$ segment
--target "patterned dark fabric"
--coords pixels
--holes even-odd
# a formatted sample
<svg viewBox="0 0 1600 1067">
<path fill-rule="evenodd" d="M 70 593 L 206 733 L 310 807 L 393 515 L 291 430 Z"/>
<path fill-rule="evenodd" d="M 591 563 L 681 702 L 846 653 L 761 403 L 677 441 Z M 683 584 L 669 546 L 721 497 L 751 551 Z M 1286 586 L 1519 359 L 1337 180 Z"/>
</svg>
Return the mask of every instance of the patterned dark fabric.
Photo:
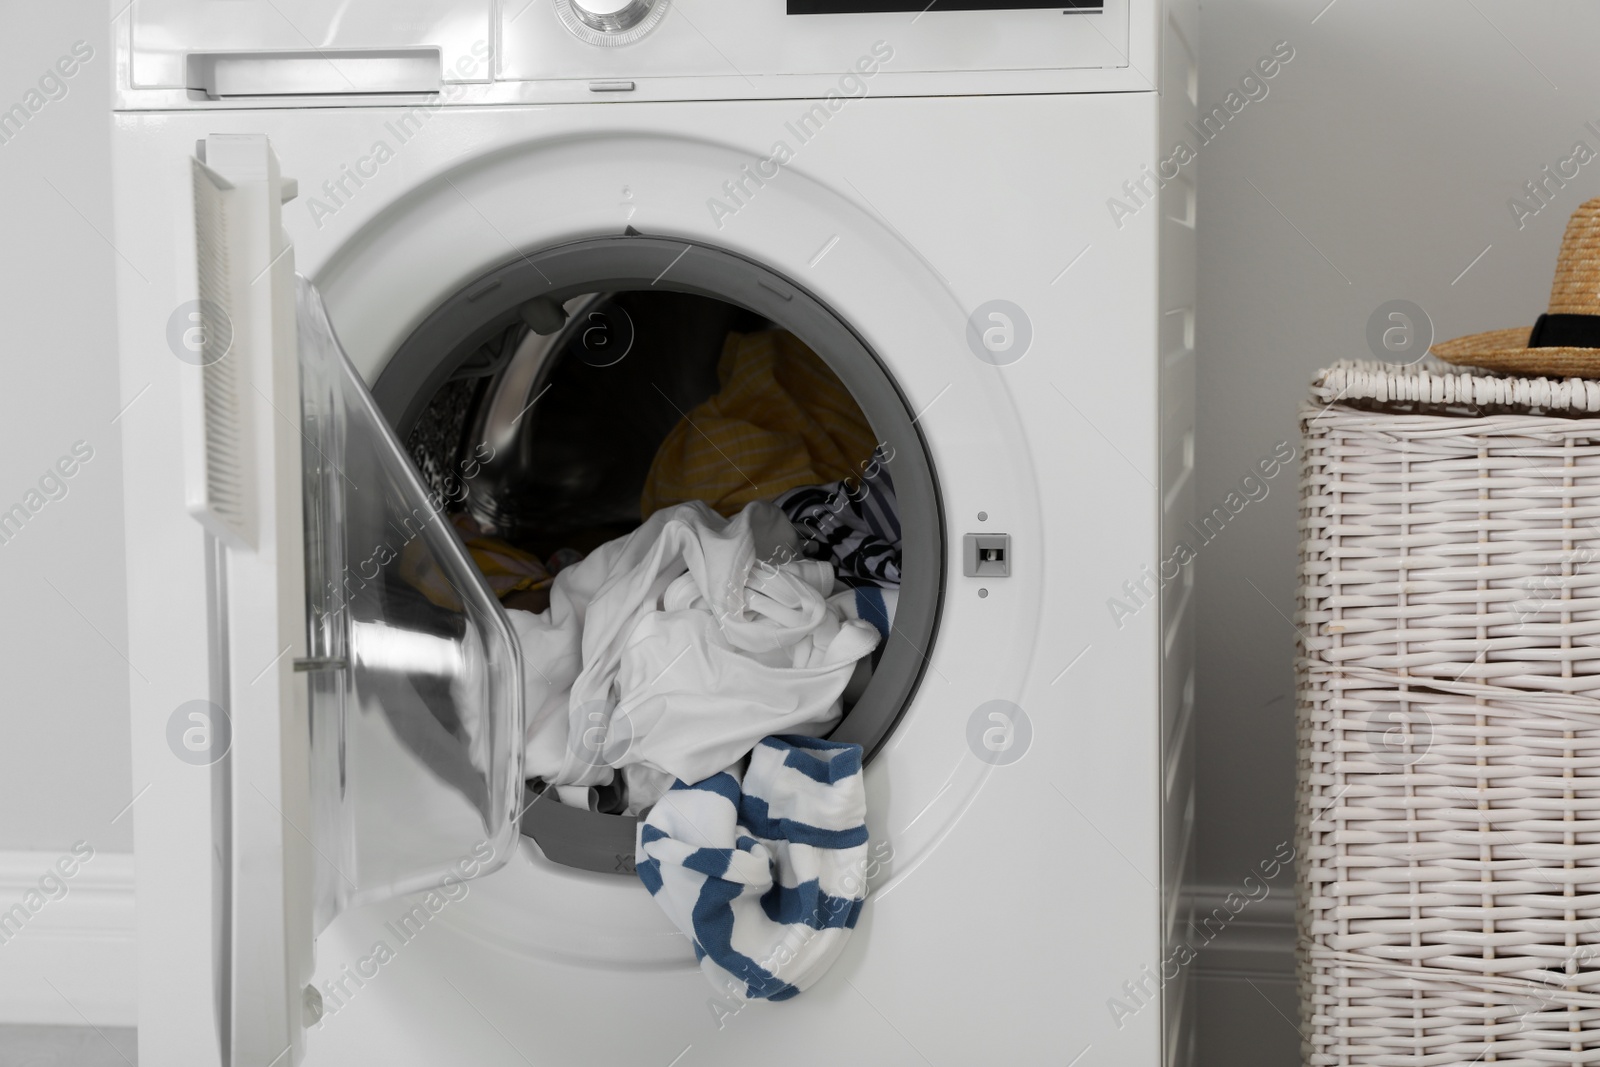
<svg viewBox="0 0 1600 1067">
<path fill-rule="evenodd" d="M 475 446 L 466 440 L 469 425 L 486 392 L 515 353 L 528 329 L 518 321 L 480 345 L 454 372 L 450 379 L 438 388 L 407 440 L 406 447 L 430 496 L 442 502 L 443 511 L 459 511 L 467 497 L 468 482 L 478 468 Z"/>
<path fill-rule="evenodd" d="M 880 465 L 871 479 L 856 479 L 794 489 L 776 497 L 775 504 L 782 509 L 801 536 L 803 552 L 810 558 L 833 562 L 837 577 L 846 584 L 897 587 L 901 584 L 901 529 L 891 475 Z"/>
<path fill-rule="evenodd" d="M 465 435 L 467 419 L 473 408 L 480 380 L 467 379 L 449 381 L 439 389 L 409 436 L 407 449 L 430 496 L 445 502 L 446 510 L 459 501 L 463 491 L 456 465 Z"/>
</svg>

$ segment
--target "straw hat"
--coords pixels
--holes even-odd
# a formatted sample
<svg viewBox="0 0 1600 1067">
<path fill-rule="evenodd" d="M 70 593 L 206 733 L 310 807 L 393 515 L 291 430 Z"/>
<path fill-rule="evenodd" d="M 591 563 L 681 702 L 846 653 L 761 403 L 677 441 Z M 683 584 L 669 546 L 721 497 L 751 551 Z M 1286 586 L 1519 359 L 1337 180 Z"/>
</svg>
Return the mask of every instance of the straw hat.
<svg viewBox="0 0 1600 1067">
<path fill-rule="evenodd" d="M 1571 216 L 1560 249 L 1548 311 L 1532 326 L 1475 334 L 1434 345 L 1430 352 L 1444 361 L 1529 376 L 1600 378 L 1600 197 L 1583 203 Z"/>
</svg>

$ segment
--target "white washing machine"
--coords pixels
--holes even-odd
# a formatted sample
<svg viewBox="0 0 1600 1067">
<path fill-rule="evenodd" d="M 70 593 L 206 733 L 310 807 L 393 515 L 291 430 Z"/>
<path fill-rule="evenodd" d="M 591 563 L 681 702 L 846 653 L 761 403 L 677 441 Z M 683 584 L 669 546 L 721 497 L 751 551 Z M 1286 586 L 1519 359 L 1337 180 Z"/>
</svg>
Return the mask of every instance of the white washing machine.
<svg viewBox="0 0 1600 1067">
<path fill-rule="evenodd" d="M 881 1064 L 1162 1064 L 1187 1062 L 1191 1010 L 1181 942 L 1190 826 L 1191 612 L 1184 580 L 1159 590 L 1150 568 L 1190 507 L 1194 174 L 1153 175 L 1195 107 L 1194 5 L 1177 0 L 1030 2 L 852 0 L 113 0 L 118 64 L 114 141 L 131 649 L 142 1062 L 157 1065 L 788 1064 L 846 1055 Z M 906 538 L 901 606 L 876 673 L 835 734 L 866 747 L 872 892 L 850 945 L 821 982 L 786 1003 L 744 1003 L 713 992 L 680 935 L 632 875 L 631 818 L 559 805 L 523 778 L 521 662 L 504 615 L 436 509 L 465 500 L 490 525 L 606 512 L 608 458 L 660 437 L 706 389 L 706 368 L 674 353 L 744 323 L 792 330 L 851 391 L 891 459 Z M 425 602 L 389 579 L 421 569 L 449 576 L 457 598 Z M 313 326 L 324 310 L 349 362 Z"/>
</svg>

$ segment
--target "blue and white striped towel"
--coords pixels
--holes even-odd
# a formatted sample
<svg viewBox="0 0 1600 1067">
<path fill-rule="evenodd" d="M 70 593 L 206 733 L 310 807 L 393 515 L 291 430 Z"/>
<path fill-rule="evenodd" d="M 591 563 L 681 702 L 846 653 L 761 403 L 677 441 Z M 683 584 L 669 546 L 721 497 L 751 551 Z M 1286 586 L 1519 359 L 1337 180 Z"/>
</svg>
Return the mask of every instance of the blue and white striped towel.
<svg viewBox="0 0 1600 1067">
<path fill-rule="evenodd" d="M 857 586 L 838 593 L 829 598 L 829 602 L 838 607 L 846 619 L 864 619 L 878 630 L 882 642 L 874 654 L 874 658 L 881 653 L 889 638 L 898 603 L 899 590 L 895 587 Z"/>
<path fill-rule="evenodd" d="M 720 993 L 784 1001 L 816 982 L 842 950 L 857 921 L 867 890 L 868 845 L 861 746 L 798 736 L 767 737 L 752 751 L 742 783 L 735 767 L 695 784 L 675 783 L 640 824 L 636 853 L 637 874 L 669 917 L 692 941 L 703 972 Z"/>
</svg>

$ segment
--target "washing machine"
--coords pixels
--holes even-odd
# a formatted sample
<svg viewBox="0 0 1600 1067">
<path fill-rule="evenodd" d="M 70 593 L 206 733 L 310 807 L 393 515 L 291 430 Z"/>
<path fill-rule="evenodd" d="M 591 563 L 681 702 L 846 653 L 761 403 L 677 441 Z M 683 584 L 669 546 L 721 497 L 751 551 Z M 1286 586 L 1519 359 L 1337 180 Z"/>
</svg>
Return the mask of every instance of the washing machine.
<svg viewBox="0 0 1600 1067">
<path fill-rule="evenodd" d="M 1156 171 L 1196 108 L 1194 8 L 1183 0 L 344 0 L 115 0 L 114 175 L 134 765 L 141 1061 L 169 1065 L 790 1064 L 848 1055 L 881 1064 L 1047 1063 L 1141 1067 L 1187 1062 L 1193 1010 L 1183 944 L 1192 819 L 1192 627 L 1187 581 L 1155 572 L 1192 499 L 1194 167 Z M 518 536 L 579 539 L 626 532 L 648 454 L 717 385 L 715 351 L 730 333 L 792 333 L 857 401 L 893 479 L 904 537 L 900 605 L 873 674 L 832 736 L 864 746 L 871 889 L 854 935 L 823 980 L 788 1002 L 752 1002 L 717 991 L 633 871 L 635 820 L 613 797 L 574 807 L 525 771 L 525 656 L 447 512 Z"/>
</svg>

